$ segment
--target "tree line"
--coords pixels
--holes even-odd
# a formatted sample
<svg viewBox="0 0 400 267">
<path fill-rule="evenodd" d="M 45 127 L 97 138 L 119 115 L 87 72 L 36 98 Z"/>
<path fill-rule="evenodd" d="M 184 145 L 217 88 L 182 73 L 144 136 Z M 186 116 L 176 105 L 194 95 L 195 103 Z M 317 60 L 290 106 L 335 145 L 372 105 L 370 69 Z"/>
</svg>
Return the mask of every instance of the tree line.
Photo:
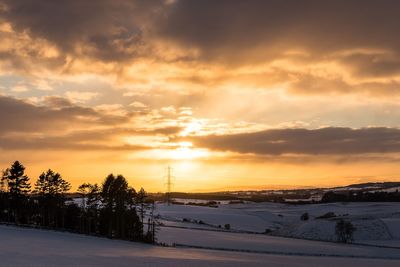
<svg viewBox="0 0 400 267">
<path fill-rule="evenodd" d="M 400 192 L 397 190 L 392 192 L 379 191 L 373 192 L 364 192 L 360 191 L 356 192 L 352 191 L 344 192 L 336 192 L 330 191 L 325 193 L 320 201 L 324 203 L 335 202 L 400 202 Z"/>
<path fill-rule="evenodd" d="M 25 173 L 25 168 L 19 161 L 15 161 L 11 166 L 2 172 L 0 188 L 0 222 L 71 231 L 86 234 L 103 236 L 113 238 L 152 243 L 156 242 L 156 221 L 154 211 L 154 201 L 149 199 L 146 191 L 142 188 L 138 191 L 128 185 L 127 180 L 121 175 L 115 175 L 111 174 L 106 177 L 101 185 L 86 183 L 79 186 L 78 191 L 80 197 L 75 199 L 68 197 L 67 192 L 71 189 L 71 185 L 58 173 L 50 169 L 41 174 L 32 189 L 29 178 Z"/>
</svg>

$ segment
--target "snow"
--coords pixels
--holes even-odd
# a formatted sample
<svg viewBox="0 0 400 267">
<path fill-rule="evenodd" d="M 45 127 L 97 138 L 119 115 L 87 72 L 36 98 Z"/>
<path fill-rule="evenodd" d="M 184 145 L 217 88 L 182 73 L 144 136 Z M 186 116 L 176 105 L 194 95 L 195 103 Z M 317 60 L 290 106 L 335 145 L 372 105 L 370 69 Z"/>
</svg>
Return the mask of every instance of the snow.
<svg viewBox="0 0 400 267">
<path fill-rule="evenodd" d="M 391 237 L 394 239 L 400 239 L 400 218 L 384 218 L 386 219 L 382 219 L 382 220 L 385 224 L 391 234 Z"/>
<path fill-rule="evenodd" d="M 0 266 L 41 266 L 45 267 L 52 266 L 163 266 L 189 266 L 193 267 L 204 266 L 317 266 L 400 266 L 400 203 L 338 203 L 299 205 L 275 203 L 255 203 L 233 204 L 221 203 L 217 208 L 198 206 L 157 204 L 157 212 L 163 225 L 158 232 L 158 241 L 177 247 L 163 247 L 60 232 L 0 226 Z M 343 218 L 352 222 L 357 228 L 354 236 L 356 244 L 342 244 L 328 241 L 335 240 L 334 229 L 338 218 Z M 334 212 L 337 217 L 326 219 L 316 219 L 327 212 Z M 307 211 L 309 215 L 309 221 L 301 221 L 300 216 Z M 232 229 L 224 229 L 224 224 L 230 224 Z M 271 234 L 261 234 L 270 228 Z"/>
<path fill-rule="evenodd" d="M 202 221 L 206 224 L 212 225 L 216 227 L 220 225 L 223 227 L 226 224 L 230 224 L 232 229 L 245 231 L 264 232 L 266 228 L 272 227 L 274 221 L 280 221 L 280 219 L 277 215 L 264 211 L 262 214 L 250 213 L 243 209 L 232 208 L 236 205 L 220 205 L 220 208 L 184 205 L 172 205 L 170 206 L 162 204 L 157 206 L 157 211 L 162 217 L 164 219 L 171 221 L 182 221 L 185 219 L 190 219 L 193 221 Z"/>
<path fill-rule="evenodd" d="M 357 245 L 315 241 L 287 238 L 255 234 L 238 233 L 234 233 L 188 229 L 162 227 L 159 232 L 158 239 L 163 242 L 170 244 L 178 244 L 182 245 L 223 249 L 242 250 L 258 252 L 286 254 L 299 255 L 326 255 L 362 257 L 381 258 L 395 258 L 400 259 L 400 251 L 396 249 Z"/>
<path fill-rule="evenodd" d="M 5 226 L 0 226 L 0 266 L 20 267 L 24 266 L 37 267 L 56 267 L 72 266 L 87 267 L 97 266 L 102 267 L 108 266 L 123 267 L 127 266 L 166 267 L 178 267 L 183 266 L 200 267 L 211 266 L 222 267 L 241 266 L 245 267 L 272 266 L 306 266 L 310 267 L 323 266 L 339 266 L 343 267 L 358 266 L 370 267 L 375 266 L 399 266 L 400 260 L 386 259 L 375 259 L 328 257 L 312 257 L 296 255 L 292 255 L 233 252 L 183 248 L 166 248 L 125 241 L 121 241 L 75 234 Z"/>
<path fill-rule="evenodd" d="M 206 204 L 210 202 L 215 202 L 219 204 L 229 204 L 230 200 L 211 200 L 193 199 L 188 199 L 178 198 L 174 198 L 174 202 L 175 201 L 179 203 L 187 204 L 191 203 L 202 204 Z"/>
<path fill-rule="evenodd" d="M 336 241 L 335 226 L 338 219 L 345 219 L 351 221 L 357 228 L 354 234 L 355 242 L 373 244 L 375 240 L 377 244 L 382 244 L 382 241 L 400 240 L 400 203 L 335 203 L 300 205 L 273 203 L 247 203 L 233 205 L 229 204 L 221 205 L 216 208 L 181 205 L 172 205 L 158 204 L 157 211 L 161 217 L 161 221 L 166 225 L 187 228 L 193 228 L 218 229 L 219 224 L 222 228 L 226 224 L 230 224 L 233 231 L 264 233 L 266 229 L 271 230 L 271 235 L 307 239 L 330 241 Z M 328 212 L 334 212 L 336 217 L 329 219 L 316 219 Z M 310 219 L 302 222 L 299 217 L 305 212 L 309 213 Z M 205 224 L 198 224 L 192 223 L 201 220 Z"/>
</svg>

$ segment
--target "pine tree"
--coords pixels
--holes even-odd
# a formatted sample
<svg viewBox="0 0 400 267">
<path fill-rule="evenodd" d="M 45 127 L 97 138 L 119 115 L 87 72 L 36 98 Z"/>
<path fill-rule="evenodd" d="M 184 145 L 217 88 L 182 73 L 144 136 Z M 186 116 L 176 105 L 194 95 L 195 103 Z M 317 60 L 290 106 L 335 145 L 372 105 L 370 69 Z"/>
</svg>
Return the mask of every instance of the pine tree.
<svg viewBox="0 0 400 267">
<path fill-rule="evenodd" d="M 142 224 L 138 218 L 134 204 L 134 200 L 136 192 L 133 188 L 129 187 L 125 178 L 121 174 L 116 177 L 112 174 L 110 174 L 103 183 L 102 188 L 101 195 L 103 206 L 101 213 L 101 223 L 102 233 L 112 237 L 131 239 L 137 239 L 142 238 L 141 228 L 142 230 Z"/>
<path fill-rule="evenodd" d="M 59 173 L 56 173 L 50 169 L 45 173 L 44 171 L 39 177 L 39 178 L 35 184 L 35 192 L 39 194 L 40 195 L 44 196 L 63 197 L 70 189 L 71 188 L 70 183 L 64 180 Z"/>
<path fill-rule="evenodd" d="M 7 203 L 8 222 L 12 217 L 14 221 L 17 224 L 22 221 L 25 222 L 29 219 L 23 216 L 26 205 L 27 195 L 30 191 L 31 186 L 29 182 L 29 177 L 25 173 L 25 168 L 19 161 L 15 161 L 10 168 L 8 168 L 3 172 L 2 179 L 2 187 L 6 189 L 9 196 Z"/>
<path fill-rule="evenodd" d="M 138 210 L 142 224 L 144 224 L 144 219 L 145 213 L 148 208 L 147 202 L 146 204 L 147 194 L 146 192 L 142 187 L 136 195 L 136 202 L 138 206 Z M 143 230 L 142 231 L 143 233 Z"/>
<path fill-rule="evenodd" d="M 81 196 L 82 200 L 82 205 L 80 219 L 80 225 L 79 227 L 80 231 L 91 233 L 93 230 L 96 234 L 98 231 L 98 209 L 100 202 L 100 190 L 97 184 L 84 183 L 78 187 L 78 192 Z"/>
<path fill-rule="evenodd" d="M 46 172 L 43 172 L 39 177 L 35 185 L 35 192 L 39 197 L 41 204 L 42 208 L 42 212 L 43 224 L 57 227 L 59 219 L 59 212 L 62 211 L 62 225 L 64 225 L 64 214 L 65 194 L 71 187 L 69 183 L 63 179 L 59 173 L 56 173 L 50 169 Z"/>
<path fill-rule="evenodd" d="M 25 173 L 25 168 L 19 161 L 15 161 L 10 168 L 6 169 L 3 173 L 2 182 L 4 186 L 6 185 L 8 189 L 8 191 L 12 197 L 17 197 L 25 195 L 29 193 L 30 191 L 31 186 L 29 182 L 29 178 Z"/>
</svg>

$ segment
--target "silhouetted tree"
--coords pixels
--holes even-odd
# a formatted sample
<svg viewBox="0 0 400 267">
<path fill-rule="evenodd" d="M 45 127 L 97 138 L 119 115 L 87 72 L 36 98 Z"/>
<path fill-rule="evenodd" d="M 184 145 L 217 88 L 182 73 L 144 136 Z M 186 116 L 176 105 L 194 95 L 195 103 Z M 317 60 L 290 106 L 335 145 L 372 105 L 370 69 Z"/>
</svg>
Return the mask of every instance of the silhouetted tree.
<svg viewBox="0 0 400 267">
<path fill-rule="evenodd" d="M 309 215 L 308 212 L 306 212 L 302 214 L 300 218 L 302 221 L 307 221 L 309 219 Z"/>
<path fill-rule="evenodd" d="M 134 189 L 128 186 L 126 179 L 121 174 L 116 177 L 112 174 L 109 174 L 103 183 L 102 188 L 101 195 L 103 207 L 100 213 L 101 219 L 102 231 L 107 233 L 108 236 L 113 237 L 132 239 L 136 239 L 141 238 L 142 234 L 138 229 L 142 229 L 142 225 L 137 215 L 134 200 L 136 194 Z"/>
<path fill-rule="evenodd" d="M 15 162 L 11 167 L 2 172 L 0 191 L 0 221 L 29 224 L 34 226 L 51 227 L 55 229 L 63 229 L 124 239 L 148 242 L 155 242 L 156 225 L 155 204 L 147 199 L 147 194 L 144 189 L 140 189 L 140 194 L 136 194 L 135 190 L 129 186 L 126 179 L 121 175 L 115 176 L 111 174 L 105 179 L 101 187 L 96 184 L 85 183 L 78 187 L 78 192 L 82 199 L 82 206 L 77 205 L 72 199 L 66 197 L 71 185 L 59 174 L 50 169 L 40 175 L 35 184 L 34 192 L 29 195 L 30 189 L 29 179 L 24 172 L 25 168 L 19 162 Z M 146 234 L 143 233 L 143 224 L 147 215 L 148 215 L 148 226 Z M 146 214 L 146 208 L 151 204 L 150 214 Z M 141 216 L 137 215 L 139 209 Z"/>
<path fill-rule="evenodd" d="M 146 211 L 148 208 L 148 206 L 146 202 L 147 198 L 147 194 L 145 190 L 142 187 L 136 195 L 136 203 L 138 206 L 138 210 L 140 218 L 142 225 L 144 225 L 144 219 Z M 142 233 L 144 233 L 144 229 L 142 229 Z"/>
<path fill-rule="evenodd" d="M 155 213 L 155 204 L 154 200 L 149 200 L 145 201 L 147 202 L 149 212 L 147 220 L 147 232 L 144 236 L 144 241 L 146 242 L 155 244 L 156 242 L 156 234 L 158 229 L 157 226 L 159 225 L 158 218 Z"/>
<path fill-rule="evenodd" d="M 37 194 L 41 203 L 42 211 L 42 224 L 55 227 L 58 227 L 59 217 L 61 215 L 62 226 L 64 226 L 64 214 L 65 194 L 71 187 L 69 183 L 63 179 L 59 173 L 56 173 L 50 169 L 46 172 L 43 172 L 39 177 L 35 185 L 35 189 L 34 193 Z"/>
<path fill-rule="evenodd" d="M 82 208 L 86 210 L 87 200 L 87 196 L 89 192 L 90 188 L 90 184 L 86 183 L 84 183 L 78 187 L 77 191 L 81 197 L 82 203 Z"/>
<path fill-rule="evenodd" d="M 7 176 L 7 169 L 1 171 L 1 176 L 2 174 L 0 181 L 0 192 L 4 193 L 8 191 L 8 187 L 7 182 L 5 177 Z"/>
<path fill-rule="evenodd" d="M 68 192 L 71 187 L 69 182 L 65 181 L 61 176 L 59 173 L 56 173 L 50 169 L 46 172 L 43 172 L 39 177 L 39 178 L 35 184 L 35 192 L 36 192 L 41 195 L 45 195 L 49 196 L 60 197 L 64 196 L 66 192 Z"/>
<path fill-rule="evenodd" d="M 352 192 L 354 191 L 344 192 L 338 192 L 340 193 L 330 191 L 330 192 L 325 193 L 322 199 L 322 202 L 400 202 L 400 195 L 398 191 L 391 192 L 381 191 L 376 191 L 372 192 L 364 191 Z"/>
<path fill-rule="evenodd" d="M 101 201 L 100 192 L 100 187 L 96 184 L 84 183 L 78 187 L 78 191 L 81 196 L 82 200 L 82 206 L 80 218 L 81 218 L 80 225 L 80 230 L 89 233 L 98 233 L 98 225 L 99 211 L 98 209 Z"/>
<path fill-rule="evenodd" d="M 27 195 L 30 191 L 31 186 L 27 175 L 25 175 L 25 168 L 19 161 L 15 161 L 10 168 L 8 168 L 3 172 L 1 180 L 2 180 L 2 187 L 7 189 L 8 195 L 8 207 L 7 211 L 8 215 L 13 217 L 15 222 L 19 224 L 20 219 L 24 219 L 24 222 L 26 222 L 27 218 L 20 218 L 21 211 L 23 211 L 25 205 L 27 200 Z"/>
<path fill-rule="evenodd" d="M 335 233 L 339 242 L 348 243 L 352 242 L 353 240 L 353 235 L 356 229 L 352 223 L 351 222 L 341 219 L 336 223 L 335 232 Z"/>
<path fill-rule="evenodd" d="M 19 161 L 15 161 L 10 168 L 6 169 L 3 173 L 2 179 L 3 185 L 7 187 L 8 192 L 13 196 L 19 196 L 28 194 L 30 191 L 31 186 L 29 182 L 29 179 L 27 175 L 25 175 L 25 168 Z"/>
</svg>

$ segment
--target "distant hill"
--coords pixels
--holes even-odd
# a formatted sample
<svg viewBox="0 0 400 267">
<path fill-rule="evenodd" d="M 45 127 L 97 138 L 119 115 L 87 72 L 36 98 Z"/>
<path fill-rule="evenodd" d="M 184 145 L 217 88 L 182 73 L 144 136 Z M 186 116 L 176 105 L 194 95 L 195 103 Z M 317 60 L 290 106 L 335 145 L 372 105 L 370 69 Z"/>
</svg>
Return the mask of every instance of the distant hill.
<svg viewBox="0 0 400 267">
<path fill-rule="evenodd" d="M 400 182 L 370 182 L 368 183 L 352 184 L 347 186 L 330 188 L 334 191 L 341 190 L 381 190 L 388 189 L 396 187 L 400 187 Z"/>
<path fill-rule="evenodd" d="M 294 189 L 296 188 L 261 190 L 251 190 L 229 191 L 199 193 L 171 192 L 171 196 L 176 202 L 176 204 L 182 204 L 190 200 L 199 200 L 210 201 L 209 205 L 215 205 L 215 201 L 230 201 L 234 202 L 241 201 L 264 202 L 267 201 L 271 202 L 300 203 L 315 203 L 321 201 L 322 197 L 328 192 L 334 192 L 338 194 L 347 194 L 351 191 L 365 193 L 369 192 L 373 193 L 380 192 L 395 192 L 400 191 L 400 182 L 370 182 L 368 183 L 351 184 L 349 185 L 340 187 L 322 188 L 304 188 Z M 155 194 L 150 194 L 153 199 L 160 201 L 165 200 L 165 196 L 162 192 Z"/>
</svg>

